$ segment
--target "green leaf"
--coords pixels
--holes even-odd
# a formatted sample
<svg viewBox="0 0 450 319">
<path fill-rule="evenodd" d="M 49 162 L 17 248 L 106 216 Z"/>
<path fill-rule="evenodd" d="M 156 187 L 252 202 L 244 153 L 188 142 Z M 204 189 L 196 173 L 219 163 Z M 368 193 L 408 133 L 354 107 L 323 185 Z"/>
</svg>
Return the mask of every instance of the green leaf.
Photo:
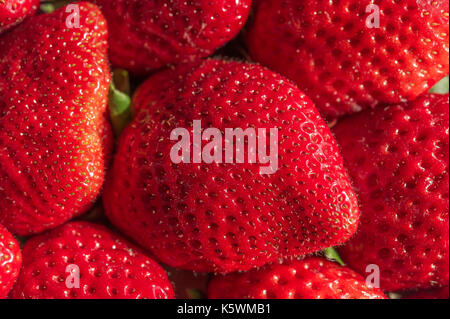
<svg viewBox="0 0 450 319">
<path fill-rule="evenodd" d="M 111 119 L 116 136 L 119 136 L 126 126 L 130 123 L 132 119 L 131 108 L 131 99 L 129 95 L 129 90 L 130 86 L 129 81 L 129 75 L 127 71 L 122 69 L 114 70 L 113 76 L 113 80 L 111 83 L 109 93 L 109 106 Z M 115 86 L 117 82 L 118 86 Z"/>
<path fill-rule="evenodd" d="M 40 11 L 44 13 L 51 13 L 58 9 L 64 7 L 74 1 L 72 0 L 42 0 L 39 9 L 40 7 Z"/>
<path fill-rule="evenodd" d="M 325 257 L 331 260 L 333 260 L 340 264 L 341 266 L 345 266 L 345 264 L 341 258 L 339 254 L 335 248 L 332 247 L 325 250 L 324 251 Z"/>
<path fill-rule="evenodd" d="M 52 3 L 42 3 L 39 8 L 44 13 L 51 13 L 55 11 L 56 9 L 55 5 Z"/>
<path fill-rule="evenodd" d="M 430 91 L 430 93 L 446 94 L 449 93 L 449 76 L 446 76 L 446 77 L 436 84 Z"/>
</svg>

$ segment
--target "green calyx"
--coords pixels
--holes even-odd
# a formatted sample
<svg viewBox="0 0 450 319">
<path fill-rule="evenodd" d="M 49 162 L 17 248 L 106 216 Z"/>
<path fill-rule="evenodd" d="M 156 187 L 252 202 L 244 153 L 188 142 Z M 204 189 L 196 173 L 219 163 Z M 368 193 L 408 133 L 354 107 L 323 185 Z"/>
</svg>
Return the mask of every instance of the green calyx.
<svg viewBox="0 0 450 319">
<path fill-rule="evenodd" d="M 58 9 L 71 3 L 73 1 L 69 0 L 43 0 L 45 1 L 41 1 L 41 3 L 39 7 L 40 11 L 44 13 L 51 13 Z"/>
<path fill-rule="evenodd" d="M 338 252 L 335 248 L 331 247 L 329 248 L 324 250 L 324 254 L 326 258 L 334 261 L 338 263 L 342 266 L 345 266 L 345 264 Z"/>
<path fill-rule="evenodd" d="M 44 13 L 51 13 L 55 11 L 56 9 L 55 5 L 52 3 L 42 3 L 40 6 L 40 11 L 42 11 Z"/>
<path fill-rule="evenodd" d="M 129 75 L 127 71 L 122 69 L 114 70 L 109 92 L 109 105 L 110 115 L 114 130 L 116 136 L 119 136 L 125 128 L 131 121 L 132 117 L 131 108 L 130 88 Z"/>
<path fill-rule="evenodd" d="M 437 83 L 430 91 L 430 93 L 445 94 L 449 93 L 449 76 L 446 76 L 446 77 Z"/>
</svg>

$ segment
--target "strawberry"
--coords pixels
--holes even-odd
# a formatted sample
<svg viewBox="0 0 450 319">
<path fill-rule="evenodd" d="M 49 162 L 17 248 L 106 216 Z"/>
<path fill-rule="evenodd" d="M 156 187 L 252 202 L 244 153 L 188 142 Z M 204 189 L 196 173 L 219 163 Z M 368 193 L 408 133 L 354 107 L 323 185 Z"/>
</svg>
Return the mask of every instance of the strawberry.
<svg viewBox="0 0 450 319">
<path fill-rule="evenodd" d="M 251 0 L 225 0 L 217 1 L 195 0 L 188 1 L 180 0 L 119 0 L 115 1 L 105 0 L 92 0 L 100 6 L 108 21 L 110 33 L 110 58 L 113 65 L 130 71 L 137 74 L 144 74 L 164 66 L 211 55 L 214 51 L 235 37 L 243 26 L 249 14 Z"/>
<path fill-rule="evenodd" d="M 106 161 L 112 148 L 112 133 L 107 116 L 107 99 L 110 75 L 107 59 L 107 31 L 106 22 L 96 6 L 88 3 L 79 3 L 79 28 L 71 24 L 78 22 L 63 8 L 53 13 L 35 16 L 0 37 L 0 221 L 13 233 L 27 235 L 53 228 L 87 211 L 94 203 L 102 187 Z"/>
<path fill-rule="evenodd" d="M 6 30 L 19 23 L 26 17 L 36 12 L 39 5 L 40 0 L 0 0 L 0 33 Z"/>
<path fill-rule="evenodd" d="M 436 289 L 432 290 L 422 291 L 408 295 L 403 299 L 449 299 L 449 287 L 443 287 L 445 288 Z"/>
<path fill-rule="evenodd" d="M 359 213 L 357 202 L 333 137 L 310 100 L 286 79 L 258 65 L 207 59 L 199 64 L 188 64 L 156 75 L 161 84 L 159 94 L 154 90 L 152 78 L 141 86 L 133 100 L 136 117 L 121 135 L 111 175 L 105 186 L 104 203 L 107 216 L 121 230 L 151 252 L 161 261 L 173 267 L 202 272 L 229 272 L 249 269 L 285 257 L 304 255 L 344 242 L 356 231 Z M 175 128 L 191 129 L 194 121 L 201 121 L 204 127 L 223 131 L 227 128 L 247 130 L 253 128 L 278 130 L 278 142 L 271 132 L 271 144 L 277 142 L 278 154 L 272 153 L 278 162 L 278 169 L 265 173 L 266 164 L 259 162 L 251 164 L 248 160 L 246 147 L 244 163 L 237 163 L 235 155 L 230 163 L 223 163 L 217 158 L 210 165 L 205 162 L 174 164 L 171 152 L 177 141 L 170 139 Z M 215 152 L 221 157 L 225 149 Z"/>
<path fill-rule="evenodd" d="M 19 244 L 17 242 L 9 232 L 0 224 L 0 299 L 5 298 L 8 294 L 18 276 L 22 260 Z"/>
<path fill-rule="evenodd" d="M 335 0 L 331 1 L 313 0 L 260 0 L 255 10 L 255 16 L 248 29 L 247 41 L 249 52 L 253 59 L 290 78 L 314 101 L 323 116 L 329 119 L 373 107 L 386 102 L 396 103 L 414 99 L 429 89 L 449 72 L 449 4 L 447 0 L 428 1 L 406 0 L 384 0 L 374 1 Z M 379 10 L 379 27 L 375 27 L 377 10 Z"/>
<path fill-rule="evenodd" d="M 360 200 L 361 222 L 357 233 L 340 251 L 344 261 L 353 269 L 364 274 L 368 265 L 377 265 L 381 273 L 381 288 L 390 291 L 401 291 L 411 289 L 423 289 L 449 285 L 449 95 L 428 94 L 421 97 L 415 101 L 367 111 L 344 120 L 335 127 L 334 132 L 342 150 L 342 154 Z"/>
<path fill-rule="evenodd" d="M 367 286 L 363 277 L 350 269 L 322 258 L 314 257 L 309 258 L 284 263 L 267 265 L 259 269 L 254 269 L 245 273 L 236 273 L 215 277 L 209 282 L 208 293 L 210 299 L 388 299 L 379 288 Z"/>
<path fill-rule="evenodd" d="M 103 226 L 85 222 L 72 222 L 43 234 L 34 237 L 27 242 L 23 249 L 23 264 L 21 272 L 16 284 L 11 291 L 11 297 L 15 299 L 133 299 L 139 298 L 156 299 L 173 298 L 173 290 L 165 272 L 158 264 L 148 257 L 139 249 Z"/>
</svg>

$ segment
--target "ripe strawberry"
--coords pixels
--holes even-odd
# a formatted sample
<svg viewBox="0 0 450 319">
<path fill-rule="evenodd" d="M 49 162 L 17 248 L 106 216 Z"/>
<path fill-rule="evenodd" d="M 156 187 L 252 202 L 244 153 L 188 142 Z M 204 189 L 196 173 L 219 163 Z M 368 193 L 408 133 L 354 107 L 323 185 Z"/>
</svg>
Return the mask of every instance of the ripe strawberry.
<svg viewBox="0 0 450 319">
<path fill-rule="evenodd" d="M 33 14 L 37 10 L 40 0 L 0 0 L 0 33 L 6 30 L 19 23 L 27 16 Z"/>
<path fill-rule="evenodd" d="M 133 299 L 137 298 L 160 299 L 173 298 L 173 290 L 163 269 L 140 250 L 103 226 L 85 222 L 73 222 L 33 238 L 26 243 L 23 250 L 23 265 L 21 273 L 11 292 L 11 297 L 18 299 L 121 299 Z M 79 289 L 75 286 L 79 278 Z"/>
<path fill-rule="evenodd" d="M 310 257 L 303 260 L 294 261 L 281 264 L 266 265 L 260 269 L 254 269 L 245 273 L 235 273 L 224 276 L 216 276 L 209 282 L 208 293 L 210 299 L 387 299 L 383 292 L 377 288 L 367 286 L 363 277 L 350 269 L 319 257 Z"/>
<path fill-rule="evenodd" d="M 406 0 L 381 0 L 375 2 L 380 11 L 380 28 L 367 28 L 366 22 L 374 22 L 370 5 L 373 1 L 342 0 L 338 1 L 302 0 L 266 0 L 258 2 L 253 22 L 249 26 L 247 41 L 250 54 L 255 60 L 292 79 L 315 103 L 323 116 L 331 118 L 373 107 L 383 102 L 395 103 L 414 99 L 429 89 L 449 72 L 449 4 L 447 0 L 428 1 Z"/>
<path fill-rule="evenodd" d="M 136 116 L 131 125 L 122 134 L 110 179 L 105 187 L 104 203 L 107 215 L 115 225 L 150 251 L 163 262 L 173 267 L 204 272 L 228 272 L 253 268 L 284 257 L 303 255 L 344 242 L 356 231 L 359 213 L 356 198 L 352 190 L 334 139 L 326 125 L 308 98 L 286 79 L 260 66 L 219 60 L 208 60 L 199 64 L 187 64 L 158 75 L 164 89 L 158 94 L 154 91 L 152 78 L 140 87 L 134 98 Z M 256 128 L 265 129 L 278 128 L 278 170 L 273 174 L 262 174 L 259 169 L 267 164 L 249 164 L 246 155 L 244 164 L 173 164 L 170 154 L 171 148 L 178 142 L 169 139 L 174 128 L 191 128 L 194 120 L 202 120 L 203 127 L 243 129 Z"/>
<path fill-rule="evenodd" d="M 152 70 L 161 68 L 169 64 L 191 61 L 196 58 L 209 56 L 217 49 L 236 36 L 245 23 L 249 13 L 251 0 L 225 0 L 217 1 L 195 0 L 188 1 L 176 0 L 120 0 L 116 1 L 104 0 L 92 0 L 100 6 L 108 21 L 110 33 L 110 58 L 113 65 L 140 74 L 147 73 Z"/>
<path fill-rule="evenodd" d="M 423 291 L 408 295 L 408 296 L 403 299 L 449 299 L 449 287 L 445 287 L 443 288 L 431 290 Z"/>
<path fill-rule="evenodd" d="M 10 233 L 0 224 L 0 300 L 6 297 L 14 283 L 14 282 L 19 274 L 20 267 L 22 259 L 20 250 L 19 245 Z"/>
<path fill-rule="evenodd" d="M 12 31 L 0 36 L 0 221 L 12 232 L 23 235 L 35 233 L 58 226 L 68 220 L 87 211 L 91 207 L 99 193 L 104 179 L 105 162 L 112 147 L 112 133 L 107 118 L 107 97 L 110 78 L 108 63 L 106 58 L 107 42 L 106 22 L 96 6 L 88 3 L 79 3 L 80 15 L 80 28 L 72 28 L 65 24 L 70 14 L 63 8 L 51 14 L 38 15 L 30 18 Z"/>
<path fill-rule="evenodd" d="M 356 235 L 341 249 L 342 257 L 350 267 L 361 273 L 365 273 L 366 266 L 373 264 L 379 265 L 381 272 L 381 287 L 389 291 L 448 286 L 449 280 L 449 95 L 427 94 L 413 102 L 367 111 L 344 120 L 336 126 L 334 131 L 342 150 L 342 154 L 360 200 L 361 216 L 360 227 Z"/>
</svg>

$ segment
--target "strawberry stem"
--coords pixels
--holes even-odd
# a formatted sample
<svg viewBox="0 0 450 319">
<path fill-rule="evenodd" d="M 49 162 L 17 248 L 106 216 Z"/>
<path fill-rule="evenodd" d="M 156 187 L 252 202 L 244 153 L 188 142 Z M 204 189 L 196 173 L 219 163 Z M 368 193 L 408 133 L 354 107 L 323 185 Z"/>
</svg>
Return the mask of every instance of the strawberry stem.
<svg viewBox="0 0 450 319">
<path fill-rule="evenodd" d="M 41 12 L 46 13 L 51 13 L 55 11 L 56 9 L 53 3 L 42 3 L 39 8 Z"/>
<path fill-rule="evenodd" d="M 341 266 L 345 266 L 345 264 L 344 262 L 335 248 L 331 247 L 329 248 L 324 250 L 325 257 L 328 259 L 333 260 L 340 264 Z"/>
<path fill-rule="evenodd" d="M 131 121 L 132 117 L 131 112 L 131 100 L 129 95 L 130 89 L 129 79 L 129 75 L 127 71 L 122 69 L 118 69 L 113 71 L 113 79 L 110 86 L 109 95 L 109 104 L 110 114 L 113 126 L 116 136 L 120 136 L 121 133 L 124 129 Z"/>
<path fill-rule="evenodd" d="M 68 4 L 72 2 L 72 0 L 41 0 L 41 2 L 39 8 L 41 12 L 46 13 L 51 13 L 55 11 L 55 10 L 67 5 Z"/>
</svg>

